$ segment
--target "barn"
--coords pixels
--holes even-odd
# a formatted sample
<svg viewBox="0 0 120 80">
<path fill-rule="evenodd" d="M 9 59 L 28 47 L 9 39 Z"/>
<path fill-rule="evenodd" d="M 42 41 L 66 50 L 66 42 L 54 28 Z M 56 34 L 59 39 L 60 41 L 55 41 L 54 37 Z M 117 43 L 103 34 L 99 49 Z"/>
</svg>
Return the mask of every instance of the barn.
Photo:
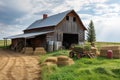
<svg viewBox="0 0 120 80">
<path fill-rule="evenodd" d="M 32 48 L 40 47 L 44 47 L 46 50 L 48 46 L 46 45 L 53 45 L 58 43 L 58 45 L 63 46 L 66 48 L 69 48 L 71 44 L 80 44 L 84 42 L 85 38 L 85 32 L 86 28 L 83 24 L 80 18 L 77 13 L 73 10 L 68 10 L 51 16 L 46 15 L 48 14 L 43 14 L 43 18 L 39 20 L 37 20 L 34 22 L 23 31 L 25 33 L 17 35 L 4 38 L 5 40 L 5 45 L 7 39 L 11 39 L 12 43 L 11 44 L 11 48 L 13 49 L 17 49 L 21 50 L 24 47 L 34 47 Z"/>
</svg>

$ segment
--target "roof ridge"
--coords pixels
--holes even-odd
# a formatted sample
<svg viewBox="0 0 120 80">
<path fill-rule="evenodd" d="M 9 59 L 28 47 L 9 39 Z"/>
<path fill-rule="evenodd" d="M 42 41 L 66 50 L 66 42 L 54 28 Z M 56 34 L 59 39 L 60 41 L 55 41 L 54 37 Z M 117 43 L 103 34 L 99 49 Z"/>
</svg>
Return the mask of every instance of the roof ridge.
<svg viewBox="0 0 120 80">
<path fill-rule="evenodd" d="M 44 20 L 50 17 L 55 16 L 55 15 L 58 15 L 66 12 L 71 12 L 73 9 L 70 10 L 66 10 L 66 11 L 60 12 L 56 14 L 53 14 L 53 15 L 48 16 L 47 18 L 43 19 L 43 18 L 39 19 L 38 20 Z M 36 20 L 37 21 L 37 20 Z"/>
<path fill-rule="evenodd" d="M 71 12 L 73 10 L 65 10 L 67 11 L 60 12 L 56 14 L 54 14 L 50 16 L 47 17 L 51 17 L 57 15 L 68 12 Z"/>
</svg>

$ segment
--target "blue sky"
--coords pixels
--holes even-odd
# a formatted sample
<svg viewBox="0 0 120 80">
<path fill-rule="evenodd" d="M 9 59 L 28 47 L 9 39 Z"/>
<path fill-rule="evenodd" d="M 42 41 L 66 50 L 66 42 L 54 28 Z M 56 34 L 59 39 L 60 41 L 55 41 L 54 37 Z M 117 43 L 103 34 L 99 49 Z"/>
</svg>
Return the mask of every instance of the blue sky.
<svg viewBox="0 0 120 80">
<path fill-rule="evenodd" d="M 0 39 L 2 39 L 4 37 L 18 34 L 22 33 L 22 30 L 26 29 L 28 26 L 36 20 L 42 18 L 42 14 L 47 13 L 48 15 L 48 16 L 62 12 L 70 9 L 74 9 L 78 14 L 82 20 L 83 23 L 87 28 L 90 21 L 91 20 L 93 20 L 96 32 L 97 41 L 103 41 L 116 42 L 120 42 L 120 36 L 119 38 L 120 30 L 120 0 L 0 0 Z"/>
</svg>

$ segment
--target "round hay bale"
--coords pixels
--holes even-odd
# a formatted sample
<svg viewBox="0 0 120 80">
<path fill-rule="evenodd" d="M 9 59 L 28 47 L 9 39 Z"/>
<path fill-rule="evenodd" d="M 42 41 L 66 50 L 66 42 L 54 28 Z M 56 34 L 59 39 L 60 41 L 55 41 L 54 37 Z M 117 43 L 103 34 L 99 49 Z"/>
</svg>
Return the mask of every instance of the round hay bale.
<svg viewBox="0 0 120 80">
<path fill-rule="evenodd" d="M 59 66 L 65 66 L 70 64 L 69 60 L 67 61 L 58 61 L 57 64 Z"/>
<path fill-rule="evenodd" d="M 67 56 L 58 56 L 57 58 L 59 63 L 59 61 L 68 61 L 69 59 L 69 57 Z"/>
<path fill-rule="evenodd" d="M 47 62 L 51 62 L 56 64 L 57 62 L 57 57 L 49 57 L 44 61 Z"/>
</svg>

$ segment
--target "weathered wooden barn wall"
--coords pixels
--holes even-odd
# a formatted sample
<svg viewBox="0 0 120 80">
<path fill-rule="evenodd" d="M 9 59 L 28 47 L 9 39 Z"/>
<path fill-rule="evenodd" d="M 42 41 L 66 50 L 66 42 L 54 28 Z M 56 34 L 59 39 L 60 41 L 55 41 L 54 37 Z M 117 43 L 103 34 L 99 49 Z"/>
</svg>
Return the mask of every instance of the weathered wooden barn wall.
<svg viewBox="0 0 120 80">
<path fill-rule="evenodd" d="M 17 39 L 12 39 L 12 43 L 11 46 L 15 46 L 17 43 Z"/>
<path fill-rule="evenodd" d="M 66 17 L 62 20 L 64 21 L 62 21 L 55 27 L 54 32 L 55 32 L 54 35 L 54 40 L 57 41 L 62 41 L 63 39 L 63 33 L 76 34 L 80 35 L 78 36 L 79 38 L 78 37 L 79 40 L 77 41 L 83 42 L 84 40 L 84 30 L 85 30 L 83 26 L 79 20 L 78 16 L 73 12 L 71 14 L 70 12 L 67 16 L 69 16 L 69 20 L 66 20 Z M 73 19 L 73 18 L 76 18 L 74 22 Z"/>
<path fill-rule="evenodd" d="M 47 43 L 49 41 L 54 41 L 54 33 L 49 33 L 47 34 L 46 35 L 46 39 Z"/>
<path fill-rule="evenodd" d="M 46 35 L 39 35 L 41 36 L 37 36 L 34 38 L 26 39 L 27 44 L 26 42 L 27 45 L 25 46 L 31 47 L 32 45 L 33 48 L 38 47 L 45 47 L 46 43 Z"/>
</svg>

